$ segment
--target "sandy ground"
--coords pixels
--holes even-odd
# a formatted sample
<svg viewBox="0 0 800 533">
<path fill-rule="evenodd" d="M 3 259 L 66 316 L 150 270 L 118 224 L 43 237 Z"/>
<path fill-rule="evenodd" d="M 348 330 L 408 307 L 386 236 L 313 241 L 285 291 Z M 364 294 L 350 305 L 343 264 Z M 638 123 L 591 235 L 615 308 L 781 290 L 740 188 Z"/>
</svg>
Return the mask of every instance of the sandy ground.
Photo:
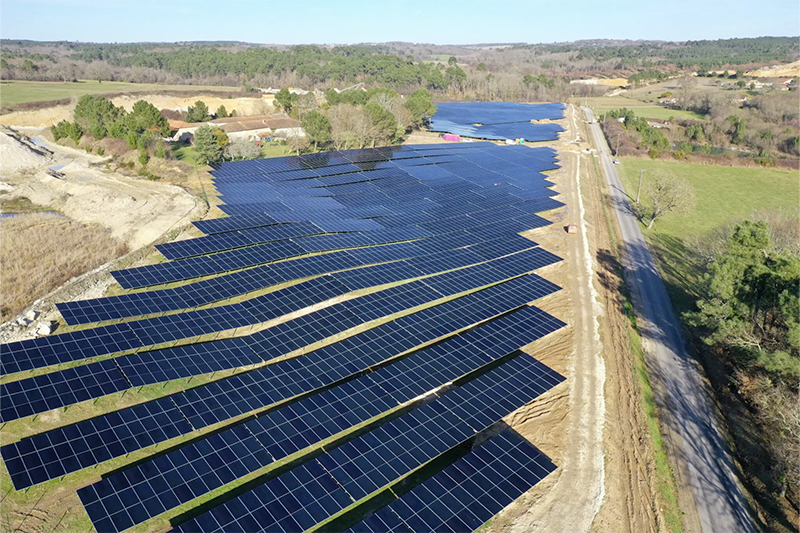
<svg viewBox="0 0 800 533">
<path fill-rule="evenodd" d="M 14 188 L 7 195 L 26 197 L 36 204 L 50 208 L 82 223 L 98 223 L 107 227 L 114 236 L 127 243 L 132 251 L 151 243 L 175 226 L 187 221 L 196 204 L 194 197 L 177 186 L 143 179 L 134 179 L 91 165 L 103 159 L 76 150 L 52 144 L 48 146 L 53 152 L 53 159 L 27 173 L 20 173 L 2 166 L 0 172 L 4 182 Z M 57 173 L 49 173 L 47 168 L 57 168 Z"/>
<path fill-rule="evenodd" d="M 133 252 L 147 247 L 169 232 L 185 226 L 205 211 L 206 204 L 182 188 L 171 184 L 127 177 L 105 169 L 102 158 L 82 151 L 53 144 L 47 146 L 52 152 L 52 157 L 39 156 L 32 164 L 24 146 L 13 145 L 2 154 L 10 153 L 26 165 L 7 165 L 5 156 L 0 165 L 0 193 L 6 199 L 25 197 L 35 204 L 46 207 L 76 221 L 88 224 L 95 223 L 102 225 L 113 235 L 127 244 Z M 110 264 L 68 283 L 73 288 L 63 287 L 41 300 L 31 303 L 41 314 L 43 320 L 56 320 L 60 317 L 52 302 L 67 299 L 82 299 L 100 296 L 113 281 L 108 272 Z M 32 337 L 35 322 L 30 327 L 10 330 L 7 326 L 0 333 L 4 342 Z M 35 137 L 39 130 L 20 128 L 28 136 Z M 17 143 L 14 139 L 6 138 L 3 143 Z"/>
<path fill-rule="evenodd" d="M 253 115 L 273 112 L 272 103 L 274 96 L 266 94 L 262 97 L 244 98 L 224 98 L 213 96 L 201 95 L 190 97 L 179 97 L 164 95 L 133 94 L 116 97 L 111 100 L 114 105 L 121 106 L 130 111 L 136 101 L 145 100 L 152 104 L 159 109 L 185 110 L 199 100 L 204 101 L 212 112 L 223 104 L 229 113 L 235 109 L 239 115 Z M 31 111 L 19 111 L 0 115 L 0 125 L 27 127 L 48 127 L 57 123 L 62 120 L 72 121 L 73 116 L 74 104 L 62 105 Z"/>
<path fill-rule="evenodd" d="M 772 77 L 791 78 L 800 76 L 800 61 L 795 61 L 795 62 L 783 65 L 780 65 L 775 68 L 767 67 L 755 70 L 747 71 L 744 75 L 754 77 Z"/>
</svg>

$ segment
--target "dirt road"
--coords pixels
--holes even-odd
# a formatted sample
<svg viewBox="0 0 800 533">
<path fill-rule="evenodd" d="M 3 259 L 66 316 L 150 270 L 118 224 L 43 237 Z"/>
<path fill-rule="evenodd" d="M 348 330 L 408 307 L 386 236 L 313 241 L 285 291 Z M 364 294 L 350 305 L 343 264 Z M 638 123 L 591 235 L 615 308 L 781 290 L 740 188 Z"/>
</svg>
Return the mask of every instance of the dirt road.
<svg viewBox="0 0 800 533">
<path fill-rule="evenodd" d="M 562 291 L 537 302 L 537 306 L 567 322 L 569 327 L 536 343 L 527 351 L 567 377 L 566 388 L 557 387 L 510 417 L 506 422 L 547 454 L 558 466 L 557 470 L 493 519 L 488 531 L 515 533 L 532 531 L 622 533 L 654 532 L 659 530 L 660 517 L 655 495 L 652 454 L 640 401 L 632 375 L 627 336 L 627 320 L 622 313 L 622 299 L 613 265 L 597 260 L 609 255 L 612 241 L 602 208 L 603 195 L 582 140 L 585 136 L 576 117 L 576 110 L 570 107 L 561 141 L 553 146 L 560 150 L 562 168 L 551 177 L 566 208 L 545 215 L 554 225 L 535 232 L 530 237 L 547 249 L 564 257 L 565 261 L 541 271 L 541 275 L 563 287 Z M 579 234 L 569 236 L 563 229 L 569 223 L 579 224 Z"/>
<path fill-rule="evenodd" d="M 669 439 L 673 445 L 672 453 L 685 465 L 689 475 L 684 481 L 692 490 L 701 529 L 705 532 L 755 532 L 755 528 L 747 505 L 736 479 L 729 454 L 720 435 L 712 406 L 698 374 L 697 366 L 687 354 L 679 325 L 663 283 L 629 203 L 612 160 L 607 144 L 590 110 L 585 108 L 586 117 L 593 123 L 591 129 L 595 145 L 600 153 L 600 160 L 611 190 L 614 207 L 619 221 L 626 250 L 623 259 L 627 282 L 631 286 L 643 336 L 647 343 L 646 350 L 651 360 L 654 380 L 663 385 L 664 420 L 675 438 Z M 696 529 L 690 521 L 687 528 Z"/>
</svg>

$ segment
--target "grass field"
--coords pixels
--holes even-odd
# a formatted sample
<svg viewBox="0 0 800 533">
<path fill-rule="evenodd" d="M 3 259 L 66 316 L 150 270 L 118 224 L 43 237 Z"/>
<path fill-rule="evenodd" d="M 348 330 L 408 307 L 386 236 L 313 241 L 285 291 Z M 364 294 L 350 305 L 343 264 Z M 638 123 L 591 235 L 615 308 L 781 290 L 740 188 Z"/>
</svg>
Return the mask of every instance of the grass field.
<svg viewBox="0 0 800 533">
<path fill-rule="evenodd" d="M 623 108 L 627 108 L 633 110 L 636 115 L 642 117 L 663 120 L 667 120 L 671 118 L 680 119 L 695 119 L 700 120 L 704 118 L 702 115 L 692 112 L 670 109 L 638 100 L 621 96 L 615 96 L 611 97 L 581 98 L 578 97 L 571 98 L 570 102 L 577 105 L 582 105 L 586 104 L 593 109 L 596 117 L 607 111 Z"/>
<path fill-rule="evenodd" d="M 96 81 L 82 80 L 73 83 L 29 81 L 15 81 L 0 82 L 0 106 L 9 107 L 23 103 L 56 100 L 80 96 L 87 94 L 127 93 L 161 91 L 170 90 L 174 91 L 199 90 L 224 91 L 241 91 L 240 87 L 185 85 L 142 84 L 122 82 L 112 82 L 108 81 L 100 83 Z"/>
<path fill-rule="evenodd" d="M 648 174 L 657 171 L 683 179 L 692 186 L 696 197 L 696 205 L 688 213 L 667 215 L 662 219 L 657 220 L 652 230 L 643 229 L 645 235 L 657 257 L 664 275 L 668 290 L 678 313 L 692 308 L 702 272 L 696 253 L 693 247 L 695 239 L 707 234 L 713 229 L 751 216 L 758 211 L 780 209 L 796 212 L 800 199 L 800 185 L 795 171 L 763 168 L 710 166 L 675 162 L 634 158 L 621 158 L 621 178 L 629 196 L 635 198 L 638 181 L 638 170 L 645 169 L 644 180 L 647 180 Z M 647 208 L 649 200 L 643 191 L 642 202 Z M 645 217 L 644 224 L 650 221 Z"/>
<path fill-rule="evenodd" d="M 796 171 L 751 167 L 735 167 L 698 165 L 667 161 L 632 158 L 621 158 L 622 179 L 629 195 L 634 196 L 638 182 L 638 169 L 645 169 L 644 179 L 646 180 L 649 172 L 657 171 L 678 177 L 690 183 L 697 198 L 697 204 L 691 212 L 681 215 L 669 216 L 655 223 L 654 231 L 682 238 L 701 235 L 728 222 L 749 216 L 756 211 L 773 208 L 783 208 L 796 210 L 800 200 L 800 186 Z"/>
</svg>

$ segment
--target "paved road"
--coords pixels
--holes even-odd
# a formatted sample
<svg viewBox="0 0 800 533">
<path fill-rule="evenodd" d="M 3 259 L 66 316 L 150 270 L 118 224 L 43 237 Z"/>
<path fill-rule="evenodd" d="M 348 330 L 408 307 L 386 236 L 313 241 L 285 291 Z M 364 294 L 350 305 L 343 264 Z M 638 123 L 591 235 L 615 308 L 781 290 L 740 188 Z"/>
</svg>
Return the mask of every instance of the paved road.
<svg viewBox="0 0 800 533">
<path fill-rule="evenodd" d="M 748 512 L 748 507 L 735 477 L 730 457 L 716 426 L 716 421 L 695 366 L 687 354 L 681 331 L 663 282 L 656 268 L 637 221 L 630 209 L 629 199 L 624 190 L 606 142 L 590 109 L 583 108 L 591 124 L 592 137 L 600 155 L 600 161 L 606 175 L 627 251 L 624 263 L 626 281 L 640 297 L 638 313 L 646 319 L 640 326 L 642 334 L 653 348 L 648 355 L 654 364 L 654 370 L 664 387 L 668 407 L 671 412 L 672 428 L 680 438 L 679 450 L 672 450 L 681 455 L 686 464 L 701 526 L 704 533 L 729 532 L 753 532 L 757 530 Z"/>
</svg>

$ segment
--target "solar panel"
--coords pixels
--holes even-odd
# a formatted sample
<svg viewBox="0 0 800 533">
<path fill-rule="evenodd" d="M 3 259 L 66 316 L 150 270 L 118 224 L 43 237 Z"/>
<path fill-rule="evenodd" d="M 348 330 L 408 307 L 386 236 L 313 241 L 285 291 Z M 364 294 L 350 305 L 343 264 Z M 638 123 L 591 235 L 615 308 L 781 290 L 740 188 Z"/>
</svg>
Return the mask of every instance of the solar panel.
<svg viewBox="0 0 800 533">
<path fill-rule="evenodd" d="M 397 363 L 247 422 L 241 426 L 213 436 L 226 444 L 218 447 L 215 442 L 191 444 L 154 461 L 128 470 L 97 483 L 95 488 L 78 492 L 96 524 L 108 514 L 100 509 L 117 510 L 140 503 L 147 509 L 152 509 L 147 518 L 167 510 L 166 501 L 181 504 L 202 494 L 201 490 L 210 491 L 234 479 L 233 470 L 244 475 L 384 412 L 427 391 L 451 381 L 511 352 L 537 338 L 544 332 L 548 315 L 533 308 L 523 309 L 443 343 L 416 353 Z M 222 462 L 218 459 L 220 451 L 226 448 L 254 451 L 250 453 L 233 453 Z M 476 343 L 493 346 L 493 353 L 483 352 Z M 548 317 L 556 329 L 564 324 Z M 98 500 L 102 500 L 102 506 L 96 509 Z"/>
<path fill-rule="evenodd" d="M 47 374 L 8 383 L 0 384 L 0 422 L 6 422 L 101 396 L 129 388 L 129 384 L 112 360 L 106 360 L 91 364 L 70 368 L 60 372 Z"/>
<path fill-rule="evenodd" d="M 506 430 L 415 487 L 385 508 L 380 510 L 349 530 L 354 533 L 383 533 L 387 531 L 441 531 L 458 532 L 475 530 L 533 486 L 555 470 L 556 466 L 543 454 L 511 430 Z"/>
<path fill-rule="evenodd" d="M 528 356 L 520 356 L 433 401 L 336 448 L 321 456 L 292 470 L 308 482 L 297 485 L 297 476 L 282 475 L 177 527 L 176 531 L 220 531 L 243 530 L 254 525 L 256 530 L 289 531 L 308 528 L 347 507 L 353 502 L 390 483 L 470 437 L 487 426 L 486 419 L 499 419 L 558 383 L 562 378 Z M 323 471 L 334 490 L 343 489 L 350 499 L 342 497 L 325 508 L 315 505 L 316 499 L 309 496 L 312 489 L 319 486 L 320 478 L 311 473 Z"/>
<path fill-rule="evenodd" d="M 2 362 L 3 369 L 8 373 L 42 367 L 173 341 L 259 323 L 348 292 L 347 288 L 329 275 L 304 283 L 236 304 L 192 311 L 92 329 L 83 330 L 3 345 L 8 351 Z"/>
</svg>

